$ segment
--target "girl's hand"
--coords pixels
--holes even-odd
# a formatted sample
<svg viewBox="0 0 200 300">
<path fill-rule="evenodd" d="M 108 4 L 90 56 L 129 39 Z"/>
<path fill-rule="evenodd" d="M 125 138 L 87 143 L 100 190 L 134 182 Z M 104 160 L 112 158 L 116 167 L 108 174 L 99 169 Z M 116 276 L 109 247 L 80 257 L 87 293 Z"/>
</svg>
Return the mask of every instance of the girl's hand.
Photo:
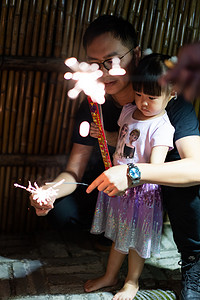
<svg viewBox="0 0 200 300">
<path fill-rule="evenodd" d="M 90 136 L 94 138 L 98 138 L 99 133 L 99 129 L 97 125 L 93 122 L 90 124 Z"/>
<path fill-rule="evenodd" d="M 109 195 L 109 196 L 113 196 L 118 195 L 125 191 L 131 184 L 127 176 L 127 165 L 119 165 L 112 167 L 105 171 L 98 177 L 93 181 L 87 189 L 86 192 L 88 193 L 92 192 L 96 187 L 99 191 L 102 191 Z"/>
</svg>

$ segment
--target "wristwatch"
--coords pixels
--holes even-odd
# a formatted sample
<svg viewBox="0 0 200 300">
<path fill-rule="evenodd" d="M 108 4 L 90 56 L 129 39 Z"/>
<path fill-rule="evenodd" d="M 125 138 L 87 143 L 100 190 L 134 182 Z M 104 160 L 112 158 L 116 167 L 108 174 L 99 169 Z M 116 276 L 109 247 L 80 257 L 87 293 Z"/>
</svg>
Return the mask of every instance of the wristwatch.
<svg viewBox="0 0 200 300">
<path fill-rule="evenodd" d="M 132 163 L 128 163 L 127 175 L 130 179 L 133 185 L 138 184 L 140 181 L 141 177 L 141 173 L 138 167 Z"/>
</svg>

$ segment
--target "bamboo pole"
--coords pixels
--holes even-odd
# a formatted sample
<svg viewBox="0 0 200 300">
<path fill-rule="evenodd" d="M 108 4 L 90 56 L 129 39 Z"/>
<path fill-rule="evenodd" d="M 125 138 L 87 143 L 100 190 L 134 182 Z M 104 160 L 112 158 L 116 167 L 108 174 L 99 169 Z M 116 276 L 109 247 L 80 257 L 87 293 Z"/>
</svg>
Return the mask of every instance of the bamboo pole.
<svg viewBox="0 0 200 300">
<path fill-rule="evenodd" d="M 195 42 L 198 41 L 198 33 L 200 25 L 200 1 L 197 1 L 196 6 L 196 10 L 194 22 L 193 28 L 193 32 L 191 38 L 191 42 Z"/>
<path fill-rule="evenodd" d="M 143 41 L 144 30 L 145 24 L 147 17 L 147 13 L 148 9 L 149 1 L 145 0 L 143 4 L 142 12 L 141 16 L 142 14 L 140 21 L 140 27 L 138 39 L 139 43 L 139 45 L 143 45 L 142 41 Z M 147 34 L 146 32 L 145 34 Z"/>
<path fill-rule="evenodd" d="M 38 112 L 37 122 L 35 130 L 34 148 L 33 152 L 37 155 L 40 151 L 42 135 L 43 125 L 44 118 L 45 112 L 45 100 L 48 84 L 48 74 L 45 72 L 42 76 L 41 83 L 41 87 L 39 99 L 40 99 L 39 103 Z"/>
<path fill-rule="evenodd" d="M 6 167 L 0 167 L 0 179 L 1 177 L 0 184 L 0 230 L 2 230 L 2 221 L 4 212 L 3 208 L 4 202 L 4 197 L 5 181 Z"/>
<path fill-rule="evenodd" d="M 184 44 L 187 43 L 188 43 L 192 40 L 191 39 L 193 32 L 193 28 L 195 19 L 196 5 L 196 0 L 192 0 L 189 7 L 188 6 L 187 23 L 186 28 L 183 40 L 184 40 Z M 199 15 L 199 12 L 198 13 Z"/>
<path fill-rule="evenodd" d="M 174 11 L 173 15 L 172 28 L 169 42 L 168 53 L 170 55 L 175 55 L 177 54 L 173 52 L 174 45 L 178 43 L 178 42 L 175 37 L 176 35 L 177 22 L 178 18 L 179 4 L 180 0 L 176 0 L 178 1 L 172 1 L 172 2 L 174 6 Z"/>
<path fill-rule="evenodd" d="M 46 52 L 45 54 L 47 57 L 52 56 L 53 41 L 54 35 L 55 20 L 56 16 L 57 0 L 52 0 L 51 3 L 50 13 L 49 18 L 49 24 L 47 33 L 46 46 Z"/>
<path fill-rule="evenodd" d="M 157 5 L 155 19 L 154 25 L 154 29 L 152 33 L 152 41 L 151 43 L 153 52 L 154 51 L 156 51 L 156 47 L 158 35 L 159 26 L 161 17 L 162 5 L 162 1 L 160 0 L 158 0 Z"/>
<path fill-rule="evenodd" d="M 53 111 L 51 124 L 49 133 L 48 144 L 48 154 L 54 153 L 55 154 L 54 150 L 55 144 L 55 139 L 57 128 L 58 117 L 59 113 L 60 101 L 62 93 L 63 79 L 64 81 L 63 76 L 62 74 L 58 74 L 57 81 L 57 82 L 54 99 L 54 107 Z"/>
<path fill-rule="evenodd" d="M 33 153 L 34 146 L 35 140 L 34 142 L 35 134 L 35 130 L 37 119 L 38 110 L 39 104 L 40 98 L 39 100 L 40 90 L 41 72 L 36 72 L 35 80 L 34 84 L 33 95 L 33 99 L 31 112 L 30 123 L 29 133 L 28 138 L 27 153 L 29 154 Z"/>
<path fill-rule="evenodd" d="M 117 0 L 110 0 L 110 2 L 108 10 L 108 14 L 110 15 L 114 15 L 115 13 L 115 11 Z"/>
<path fill-rule="evenodd" d="M 23 122 L 24 104 L 25 88 L 26 86 L 27 74 L 26 72 L 22 72 L 19 84 L 20 85 L 19 96 L 18 107 L 16 125 L 16 130 L 14 142 L 14 153 L 19 153 L 20 149 L 21 137 L 23 126 Z"/>
<path fill-rule="evenodd" d="M 1 35 L 0 42 L 0 54 L 1 56 L 4 52 L 4 45 L 6 34 L 7 18 L 8 5 L 8 1 L 6 0 L 2 0 L 2 6 L 0 22 L 0 31 Z"/>
<path fill-rule="evenodd" d="M 92 20 L 90 21 L 92 21 L 97 18 L 97 17 L 101 15 L 101 7 L 102 3 L 101 2 L 103 1 L 100 0 L 98 0 L 94 2 L 94 6 L 93 11 Z"/>
<path fill-rule="evenodd" d="M 129 10 L 128 21 L 132 24 L 133 24 L 134 27 L 136 31 L 137 32 L 135 24 L 135 17 L 137 6 L 137 4 L 138 0 L 132 0 L 130 6 Z"/>
<path fill-rule="evenodd" d="M 155 7 L 155 3 L 154 1 L 150 1 L 149 5 L 147 12 L 146 24 L 144 25 L 145 27 L 144 31 L 145 33 L 143 39 L 142 47 L 144 50 L 150 47 L 151 49 L 151 39 L 153 28 L 154 13 Z"/>
<path fill-rule="evenodd" d="M 41 27 L 40 31 L 42 36 L 40 39 L 40 41 L 38 47 L 38 56 L 44 56 L 45 52 L 45 48 L 47 35 L 46 32 L 47 34 L 48 23 L 48 19 L 50 11 L 50 0 L 44 0 L 44 2 L 42 10 Z"/>
<path fill-rule="evenodd" d="M 181 0 L 178 13 L 178 20 L 176 30 L 175 41 L 177 42 L 174 44 L 173 53 L 177 55 L 178 49 L 181 45 L 179 36 L 180 37 L 181 36 L 180 31 L 182 26 L 183 20 L 183 15 L 185 8 L 185 0 Z"/>
<path fill-rule="evenodd" d="M 11 167 L 6 167 L 5 178 L 4 192 L 3 199 L 3 207 L 2 211 L 3 211 L 2 219 L 2 223 L 1 228 L 3 232 L 7 232 L 7 224 L 8 214 L 13 212 L 9 212 L 8 207 L 9 209 L 10 196 L 9 198 L 10 192 L 10 181 Z"/>
<path fill-rule="evenodd" d="M 128 19 L 128 15 L 130 3 L 132 1 L 126 0 L 124 2 L 123 10 L 121 14 L 121 15 L 124 19 Z"/>
<path fill-rule="evenodd" d="M 71 100 L 67 97 L 68 81 L 65 81 L 63 90 L 61 102 L 63 106 L 63 118 L 62 127 L 60 135 L 59 152 L 60 153 L 65 153 L 65 147 L 67 138 L 67 134 L 69 131 L 69 123 L 70 117 L 69 119 L 70 113 L 71 102 L 74 100 Z M 58 141 L 58 137 L 56 137 L 57 139 Z"/>
<path fill-rule="evenodd" d="M 15 8 L 14 21 L 13 25 L 12 40 L 11 51 L 11 55 L 16 55 L 17 51 L 18 42 L 19 38 L 19 33 L 20 19 L 20 15 L 22 7 L 22 2 L 21 0 L 17 0 Z"/>
<path fill-rule="evenodd" d="M 102 7 L 101 14 L 101 15 L 108 14 L 108 11 L 110 0 L 105 0 Z"/>
<path fill-rule="evenodd" d="M 122 16 L 123 10 L 125 3 L 124 5 L 125 0 L 118 0 L 118 2 L 116 4 L 115 15 L 120 16 Z"/>
<path fill-rule="evenodd" d="M 19 76 L 20 76 L 19 72 L 15 72 L 14 77 L 13 94 L 12 108 L 11 112 L 10 125 L 9 139 L 8 146 L 8 153 L 13 153 L 14 147 L 14 139 L 16 127 L 16 123 L 17 113 L 18 103 L 19 85 Z"/>
<path fill-rule="evenodd" d="M 7 153 L 8 149 L 8 145 L 10 126 L 10 119 L 12 103 L 13 95 L 13 91 L 14 75 L 14 71 L 10 71 L 8 80 L 6 98 L 5 107 L 5 111 L 3 129 L 3 140 L 2 149 L 2 153 Z"/>
<path fill-rule="evenodd" d="M 32 90 L 33 86 L 34 74 L 33 72 L 28 72 L 28 80 L 25 93 L 25 99 L 23 104 L 24 108 L 23 118 L 22 123 L 23 121 L 22 130 L 21 140 L 20 147 L 20 153 L 26 153 L 29 134 L 30 121 L 32 105 Z"/>
<path fill-rule="evenodd" d="M 14 18 L 15 1 L 16 0 L 11 0 L 9 4 L 8 16 L 7 21 L 6 37 L 5 42 L 5 55 L 9 55 L 11 51 L 12 37 L 13 20 Z M 1 29 L 0 27 L 0 32 L 2 33 Z"/>
<path fill-rule="evenodd" d="M 3 137 L 4 121 L 5 107 L 6 97 L 7 83 L 8 73 L 7 71 L 3 71 L 2 73 L 1 80 L 0 101 L 0 149 L 2 149 L 3 143 Z"/>
<path fill-rule="evenodd" d="M 163 16 L 164 18 L 166 17 L 167 23 L 166 21 L 165 27 L 165 31 L 163 41 L 161 46 L 163 55 L 168 53 L 169 44 L 170 40 L 170 37 L 172 33 L 173 16 L 174 10 L 175 9 L 173 1 L 171 1 L 169 7 L 169 11 L 167 16 Z"/>
<path fill-rule="evenodd" d="M 47 99 L 48 99 L 46 107 L 46 112 L 45 112 L 43 129 L 41 143 L 41 147 L 40 152 L 41 154 L 48 153 L 47 148 L 50 126 L 52 118 L 51 117 L 52 112 L 53 108 L 53 103 L 55 91 L 55 85 L 57 74 L 53 72 L 52 74 L 51 72 L 51 77 L 49 82 Z"/>
<path fill-rule="evenodd" d="M 54 51 L 54 56 L 56 57 L 60 57 L 62 45 L 62 36 L 64 20 L 64 2 L 61 0 L 59 0 L 58 3 L 57 15 L 56 30 L 55 38 Z"/>
<path fill-rule="evenodd" d="M 84 22 L 84 11 L 86 4 L 86 0 L 84 0 L 79 3 L 79 15 L 77 16 L 76 29 L 73 44 L 73 56 L 74 56 L 79 59 L 79 49 L 80 43 L 82 36 L 83 31 L 82 30 Z"/>
<path fill-rule="evenodd" d="M 42 0 L 38 0 L 37 2 L 35 14 L 34 21 L 33 33 L 32 37 L 32 41 L 31 54 L 32 56 L 36 56 L 38 52 L 38 47 L 40 40 L 39 41 L 40 33 L 40 23 L 41 19 L 42 3 L 43 2 Z"/>
<path fill-rule="evenodd" d="M 26 34 L 27 22 L 28 16 L 29 0 L 24 0 L 23 2 L 23 6 L 22 13 L 20 17 L 21 22 L 20 27 L 19 33 L 18 46 L 18 54 L 19 56 L 23 55 L 24 50 L 24 46 Z"/>
<path fill-rule="evenodd" d="M 61 53 L 61 57 L 65 59 L 67 58 L 69 45 L 70 45 L 70 33 L 72 29 L 71 28 L 72 17 L 73 7 L 73 2 L 71 1 L 67 1 L 66 6 L 65 12 L 66 11 L 65 17 L 64 32 L 62 46 Z"/>
<path fill-rule="evenodd" d="M 19 214 L 20 209 L 19 204 L 18 206 L 15 200 L 16 198 L 15 190 L 14 185 L 15 181 L 16 183 L 17 172 L 17 168 L 15 167 L 11 167 L 10 169 L 10 173 L 9 190 L 8 208 L 8 212 L 6 230 L 8 232 L 17 232 L 18 230 L 18 225 L 21 220 L 15 220 L 16 216 L 20 215 Z M 17 221 L 19 222 L 15 222 Z"/>
<path fill-rule="evenodd" d="M 24 55 L 30 55 L 31 51 L 32 43 L 33 34 L 34 26 L 35 15 L 36 5 L 36 1 L 34 0 L 30 0 L 28 15 L 28 18 L 26 32 L 26 36 L 24 48 Z"/>
</svg>

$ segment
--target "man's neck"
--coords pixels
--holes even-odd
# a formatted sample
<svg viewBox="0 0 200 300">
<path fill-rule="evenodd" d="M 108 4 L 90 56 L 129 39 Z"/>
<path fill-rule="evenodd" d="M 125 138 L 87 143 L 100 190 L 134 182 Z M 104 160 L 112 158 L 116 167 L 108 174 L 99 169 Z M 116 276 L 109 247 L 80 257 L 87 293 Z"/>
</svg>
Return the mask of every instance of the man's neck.
<svg viewBox="0 0 200 300">
<path fill-rule="evenodd" d="M 126 87 L 127 88 L 118 93 L 114 95 L 112 95 L 112 97 L 115 101 L 116 102 L 121 106 L 123 106 L 129 103 L 132 103 L 134 100 L 134 91 L 132 87 L 132 84 L 131 84 Z"/>
</svg>

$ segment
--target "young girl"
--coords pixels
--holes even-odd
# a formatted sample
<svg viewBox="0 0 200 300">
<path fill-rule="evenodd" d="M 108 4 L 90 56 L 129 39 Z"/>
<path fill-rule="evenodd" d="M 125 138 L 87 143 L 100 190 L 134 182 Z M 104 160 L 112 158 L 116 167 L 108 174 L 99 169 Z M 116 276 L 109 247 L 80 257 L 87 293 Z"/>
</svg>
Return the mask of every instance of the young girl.
<svg viewBox="0 0 200 300">
<path fill-rule="evenodd" d="M 105 274 L 101 277 L 87 281 L 84 287 L 86 292 L 90 292 L 103 287 L 115 285 L 117 282 L 119 270 L 127 253 L 128 255 L 128 273 L 123 287 L 113 298 L 113 300 L 125 300 L 134 298 L 139 288 L 138 280 L 142 271 L 145 259 L 153 255 L 159 255 L 161 234 L 162 230 L 162 208 L 160 188 L 157 184 L 144 184 L 127 190 L 123 196 L 109 197 L 106 193 L 100 192 L 98 198 L 91 232 L 97 234 L 105 232 L 105 236 L 113 241 Z M 134 78 L 133 87 L 135 91 L 135 105 L 129 103 L 123 107 L 118 123 L 121 129 L 119 137 L 124 124 L 128 125 L 128 133 L 123 145 L 117 143 L 116 151 L 113 158 L 114 165 L 121 164 L 129 164 L 134 167 L 133 163 L 142 162 L 155 163 L 159 164 L 164 162 L 168 151 L 173 148 L 173 139 L 174 129 L 171 124 L 166 113 L 165 108 L 172 95 L 172 89 L 169 85 L 161 88 L 156 80 L 168 70 L 163 61 L 169 57 L 158 54 L 151 54 L 142 59 L 134 73 Z M 134 149 L 134 155 L 123 155 L 125 145 L 129 143 L 130 148 L 130 141 L 129 136 L 133 131 L 137 133 L 137 138 L 133 139 L 131 144 Z"/>
</svg>

